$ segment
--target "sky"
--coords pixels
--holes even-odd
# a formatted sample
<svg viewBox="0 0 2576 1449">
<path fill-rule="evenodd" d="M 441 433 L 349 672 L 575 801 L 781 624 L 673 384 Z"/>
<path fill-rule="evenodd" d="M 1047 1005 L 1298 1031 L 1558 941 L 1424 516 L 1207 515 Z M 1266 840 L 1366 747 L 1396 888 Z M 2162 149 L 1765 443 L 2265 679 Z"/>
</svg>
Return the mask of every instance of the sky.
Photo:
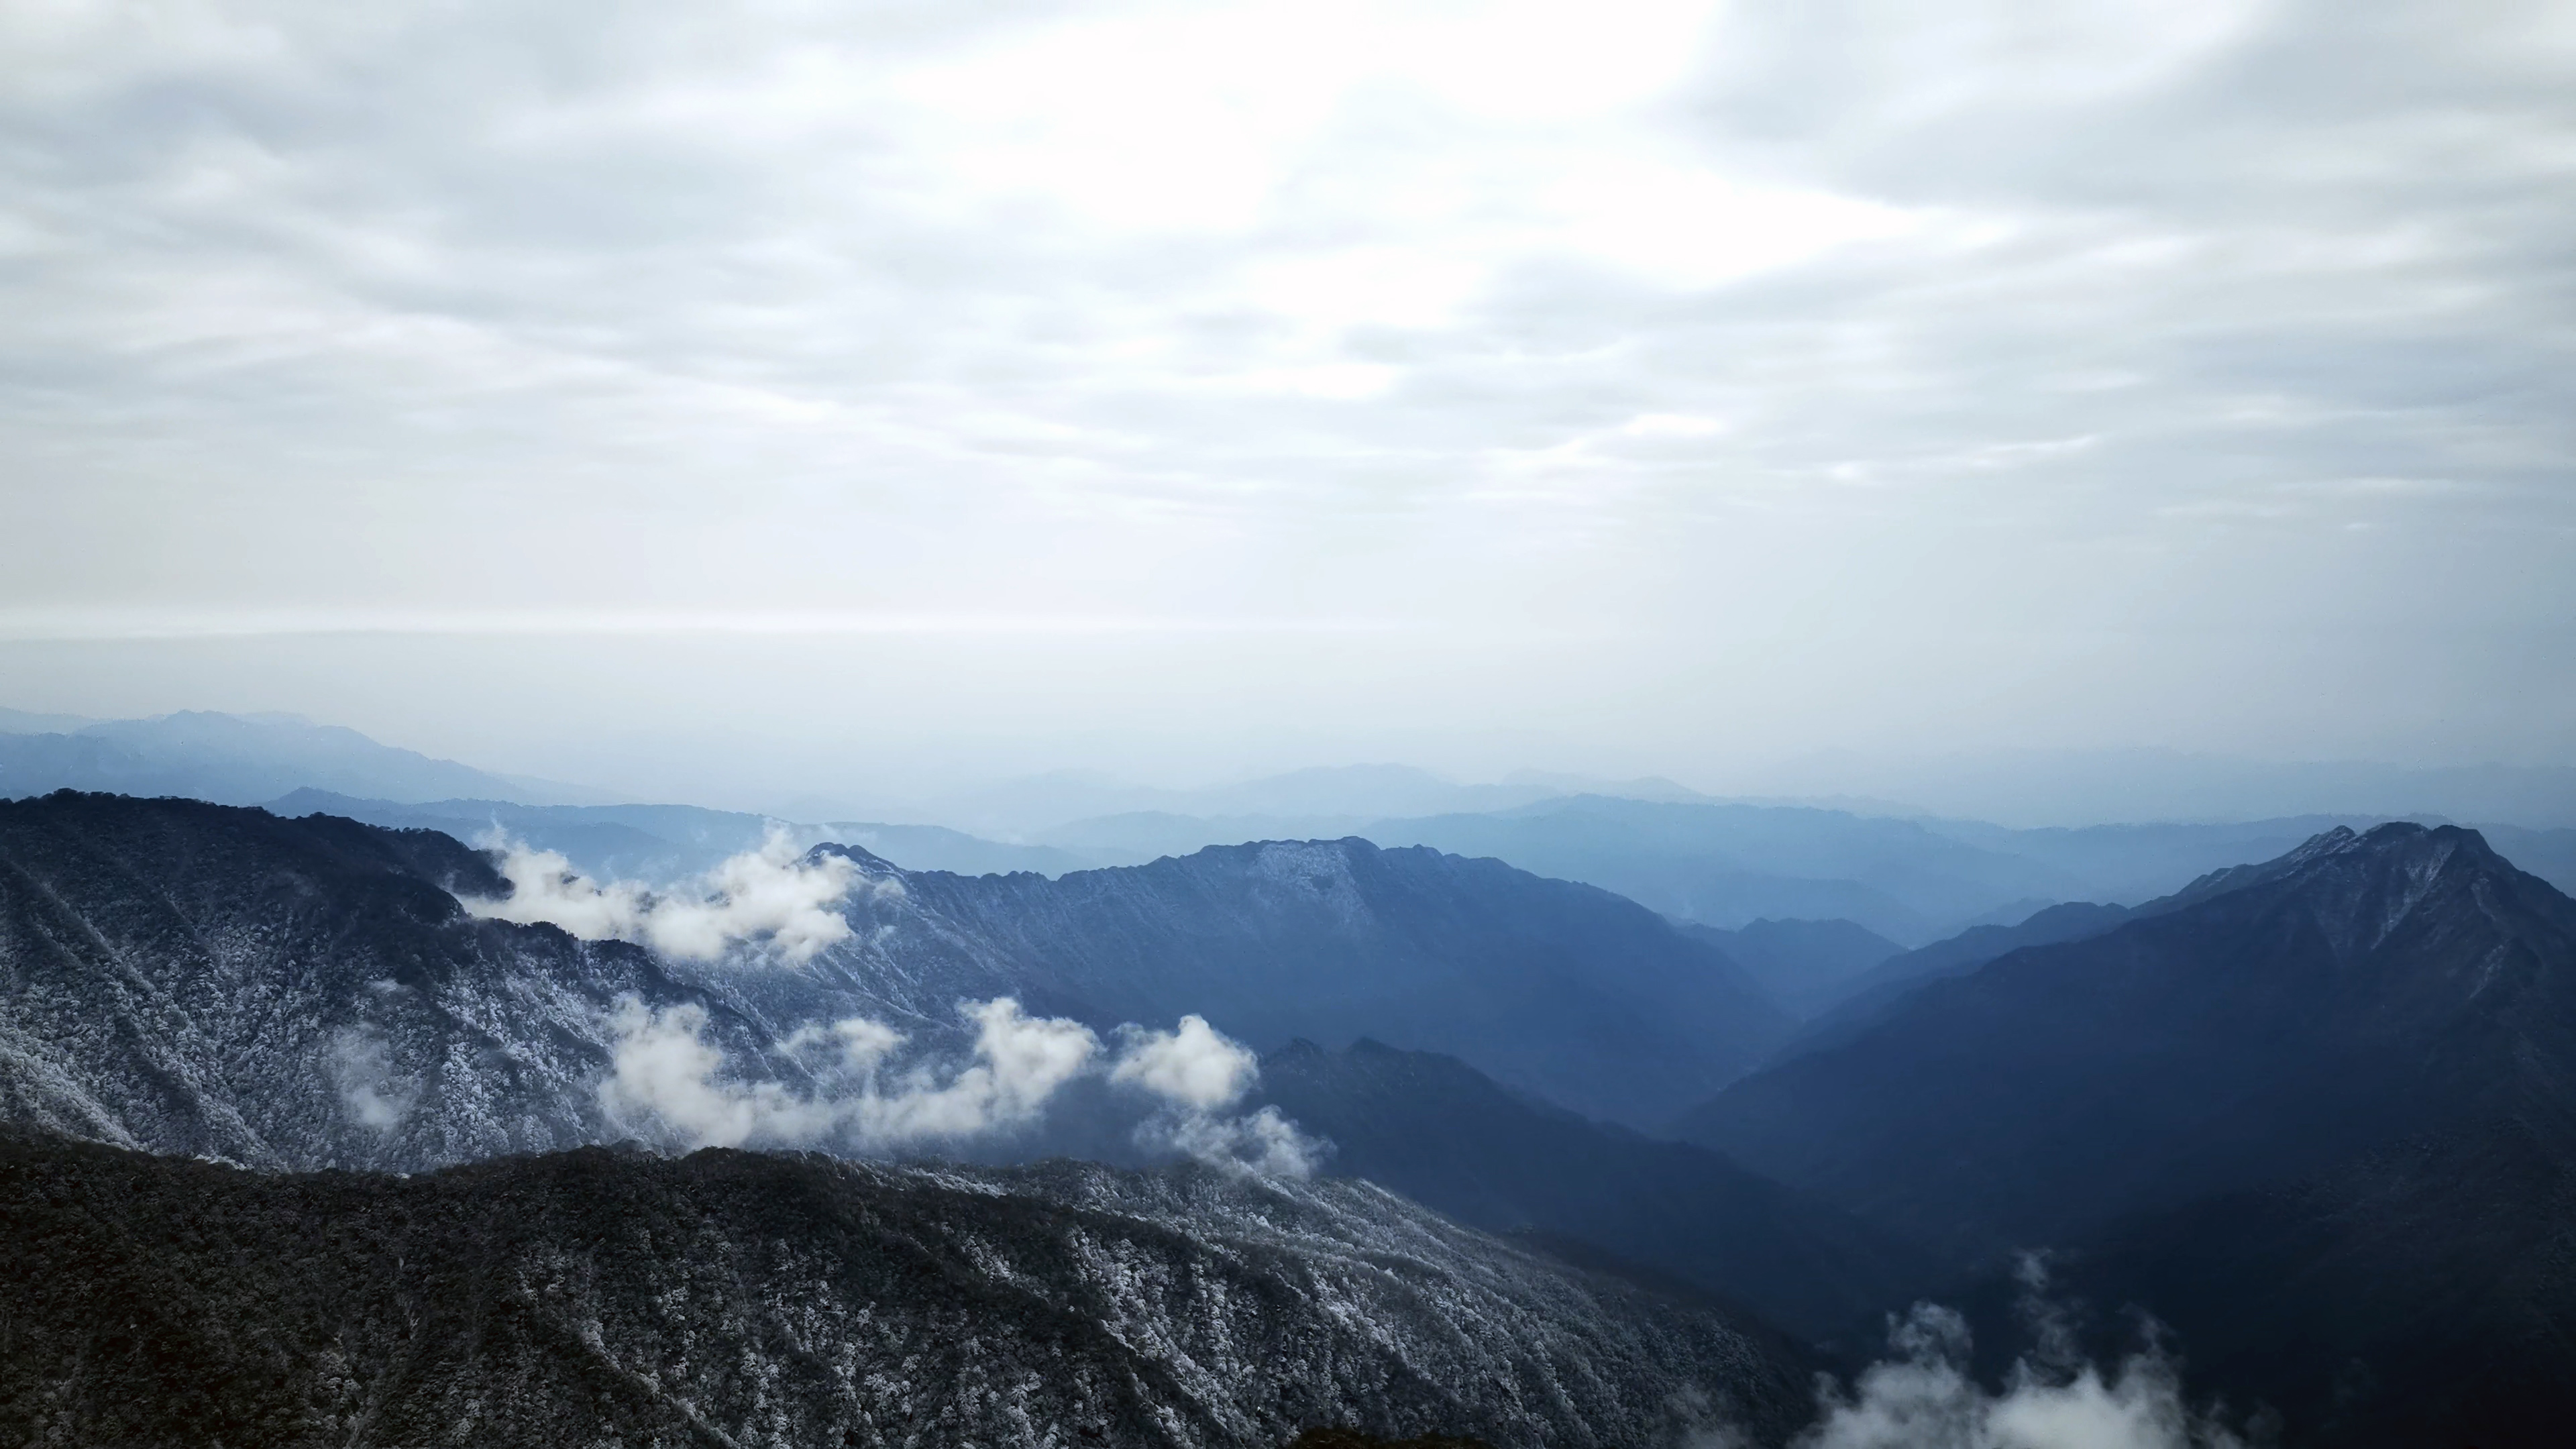
<svg viewBox="0 0 2576 1449">
<path fill-rule="evenodd" d="M 1172 784 L 1313 764 L 1396 758 L 1475 779 L 1522 767 L 1667 776 L 1710 789 L 1816 752 L 2167 748 L 2275 759 L 2576 762 L 2576 5 L 2492 3 L 2089 3 L 1016 3 L 226 4 L 25 0 L 0 9 L 0 706 L 109 716 L 193 708 L 296 711 L 476 764 L 662 796 L 895 789 L 1073 766 Z"/>
</svg>

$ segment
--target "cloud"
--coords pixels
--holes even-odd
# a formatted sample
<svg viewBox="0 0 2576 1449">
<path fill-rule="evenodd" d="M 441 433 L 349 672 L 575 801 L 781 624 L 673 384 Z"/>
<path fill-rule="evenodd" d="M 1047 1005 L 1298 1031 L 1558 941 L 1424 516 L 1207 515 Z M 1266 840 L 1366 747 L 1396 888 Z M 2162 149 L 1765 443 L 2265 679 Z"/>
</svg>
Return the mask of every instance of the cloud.
<svg viewBox="0 0 2576 1449">
<path fill-rule="evenodd" d="M 1015 999 L 1000 998 L 965 1008 L 962 1015 L 975 1026 L 974 1064 L 942 1082 L 930 1067 L 918 1068 L 895 1081 L 892 1090 L 880 1090 L 872 1078 L 863 1092 L 838 1104 L 848 1112 L 856 1141 L 869 1146 L 890 1146 L 937 1138 L 962 1138 L 1023 1126 L 1034 1120 L 1053 1093 L 1089 1066 L 1100 1045 L 1089 1029 L 1066 1019 L 1028 1017 Z"/>
<path fill-rule="evenodd" d="M 1136 1088 L 1159 1100 L 1163 1107 L 1136 1127 L 1132 1139 L 1149 1152 L 1187 1156 L 1216 1165 L 1269 1175 L 1301 1178 L 1310 1175 L 1329 1153 L 1331 1145 L 1306 1135 L 1271 1105 L 1245 1115 L 1227 1116 L 1221 1110 L 1237 1103 L 1258 1077 L 1258 1057 L 1247 1047 L 1217 1032 L 1202 1016 L 1184 1015 L 1173 1032 L 1127 1027 L 1122 1032 L 1124 1049 L 1108 1075 L 1112 1084 Z"/>
<path fill-rule="evenodd" d="M 1793 1442 L 1793 1449 L 2245 1449 L 2245 1441 L 2228 1426 L 2188 1406 L 2177 1369 L 2149 1328 L 2149 1344 L 2108 1373 L 2078 1356 L 2062 1305 L 2047 1299 L 2045 1267 L 2033 1256 L 2022 1263 L 2023 1313 L 2037 1337 L 2034 1353 L 2015 1362 L 2000 1393 L 1987 1391 L 1966 1372 L 1971 1339 L 1965 1319 L 1952 1310 L 1925 1302 L 1890 1322 L 1890 1356 L 1863 1370 L 1848 1388 L 1822 1383 L 1819 1420 Z"/>
<path fill-rule="evenodd" d="M 551 923 L 585 940 L 620 939 L 641 942 L 666 955 L 688 960 L 713 961 L 741 942 L 764 939 L 770 951 L 789 964 L 801 964 L 852 934 L 848 923 L 831 908 L 856 889 L 898 898 L 903 890 L 898 880 L 865 881 L 853 860 L 840 854 L 801 858 L 787 834 L 774 830 L 762 848 L 726 859 L 683 893 L 656 894 L 633 882 L 598 883 L 572 870 L 567 857 L 497 836 L 486 846 L 499 855 L 499 869 L 513 887 L 507 898 L 463 898 L 466 909 L 479 916 L 524 924 Z"/>
<path fill-rule="evenodd" d="M 1079 1077 L 1102 1072 L 1099 1039 L 1090 1029 L 1067 1019 L 1030 1017 L 1013 997 L 960 1005 L 960 1019 L 974 1032 L 967 1060 L 896 1062 L 909 1037 L 867 1017 L 803 1026 L 779 1040 L 779 1052 L 812 1068 L 817 1090 L 801 1091 L 778 1081 L 744 1081 L 721 1046 L 708 1039 L 705 1009 L 689 1003 L 655 1011 L 627 996 L 611 1016 L 612 1064 L 597 1093 L 611 1119 L 684 1146 L 829 1145 L 861 1152 L 881 1152 L 1011 1133 L 1037 1124 L 1054 1094 Z M 1251 1055 L 1192 1015 L 1174 1033 L 1126 1029 L 1130 1050 L 1105 1071 L 1113 1082 L 1139 1087 L 1163 1105 L 1135 1134 L 1146 1148 L 1271 1175 L 1305 1176 L 1326 1151 L 1270 1107 L 1244 1117 L 1222 1117 L 1212 1110 L 1235 1102 L 1250 1081 Z"/>
<path fill-rule="evenodd" d="M 574 871 L 567 857 L 500 837 L 485 842 L 485 849 L 499 853 L 498 867 L 512 889 L 506 898 L 460 897 L 467 910 L 475 916 L 524 924 L 552 924 L 583 940 L 643 939 L 643 923 L 650 910 L 650 894 L 637 882 L 612 882 L 605 887 Z"/>
<path fill-rule="evenodd" d="M 1110 1075 L 1112 1082 L 1136 1085 L 1174 1104 L 1203 1112 L 1233 1104 L 1258 1075 L 1257 1057 L 1248 1048 L 1221 1035 L 1200 1016 L 1182 1016 L 1177 1032 L 1135 1030 Z"/>
<path fill-rule="evenodd" d="M 832 1106 L 795 1093 L 779 1082 L 742 1082 L 725 1077 L 726 1052 L 703 1038 L 707 1017 L 703 1008 L 689 1003 L 654 1012 L 631 996 L 622 1000 L 610 1023 L 615 1038 L 611 1071 L 598 1090 L 600 1104 L 612 1120 L 674 1138 L 692 1147 L 733 1147 L 755 1140 L 794 1145 L 816 1141 L 837 1125 Z"/>
<path fill-rule="evenodd" d="M 1229 1117 L 1194 1111 L 1156 1117 L 1139 1126 L 1135 1139 L 1146 1148 L 1190 1157 L 1215 1165 L 1251 1171 L 1266 1176 L 1305 1178 L 1319 1168 L 1331 1151 L 1331 1144 L 1305 1134 L 1274 1106 L 1264 1106 L 1251 1114 Z"/>
<path fill-rule="evenodd" d="M 418 1098 L 418 1084 L 400 1076 L 393 1068 L 389 1043 L 380 1031 L 353 1026 L 336 1033 L 330 1042 L 328 1068 L 345 1110 L 356 1124 L 388 1133 L 406 1117 Z"/>
<path fill-rule="evenodd" d="M 706 895 L 696 901 L 678 897 L 657 902 L 645 920 L 646 937 L 663 953 L 690 959 L 714 959 L 736 942 L 765 935 L 784 960 L 798 964 L 852 934 L 847 922 L 827 908 L 845 897 L 860 880 L 857 864 L 846 856 L 826 855 L 802 861 L 784 835 L 774 835 L 761 850 L 733 856 L 711 871 L 705 881 Z M 872 883 L 871 890 L 899 894 L 899 882 Z"/>
</svg>

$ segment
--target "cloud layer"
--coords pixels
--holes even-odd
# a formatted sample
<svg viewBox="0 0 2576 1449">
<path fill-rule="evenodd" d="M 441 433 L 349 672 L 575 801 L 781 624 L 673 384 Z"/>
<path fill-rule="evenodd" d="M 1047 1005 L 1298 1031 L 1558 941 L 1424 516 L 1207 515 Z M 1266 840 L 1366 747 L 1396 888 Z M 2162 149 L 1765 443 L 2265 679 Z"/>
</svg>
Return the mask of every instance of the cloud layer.
<svg viewBox="0 0 2576 1449">
<path fill-rule="evenodd" d="M 778 1050 L 813 1074 L 814 1090 L 743 1077 L 720 1046 L 707 1039 L 707 1013 L 691 1004 L 654 1011 L 627 997 L 613 1018 L 614 1063 L 598 1090 L 602 1108 L 621 1125 L 682 1146 L 827 1145 L 860 1152 L 886 1152 L 927 1145 L 956 1146 L 1033 1127 L 1058 1092 L 1079 1077 L 1098 1073 L 1145 1096 L 1153 1110 L 1135 1133 L 1140 1147 L 1275 1175 L 1304 1176 L 1320 1161 L 1323 1149 L 1270 1107 L 1242 1117 L 1224 1116 L 1258 1075 L 1255 1056 L 1193 1015 L 1173 1033 L 1126 1029 L 1124 1050 L 1104 1064 L 1099 1037 L 1078 1022 L 1028 1016 L 1015 999 L 1005 997 L 960 1006 L 973 1042 L 962 1062 L 923 1057 L 898 1062 L 908 1036 L 865 1017 L 807 1026 L 787 1036 Z"/>
<path fill-rule="evenodd" d="M 804 859 L 784 832 L 774 832 L 762 848 L 727 859 L 692 885 L 659 894 L 628 880 L 600 884 L 574 871 L 566 857 L 497 835 L 489 844 L 513 893 L 501 898 L 465 898 L 463 903 L 475 915 L 525 924 L 551 923 L 580 938 L 634 940 L 675 958 L 704 961 L 719 959 L 737 944 L 756 941 L 788 964 L 801 964 L 852 933 L 847 922 L 831 908 L 856 889 L 900 896 L 899 881 L 866 881 L 850 858 L 833 854 Z"/>
</svg>

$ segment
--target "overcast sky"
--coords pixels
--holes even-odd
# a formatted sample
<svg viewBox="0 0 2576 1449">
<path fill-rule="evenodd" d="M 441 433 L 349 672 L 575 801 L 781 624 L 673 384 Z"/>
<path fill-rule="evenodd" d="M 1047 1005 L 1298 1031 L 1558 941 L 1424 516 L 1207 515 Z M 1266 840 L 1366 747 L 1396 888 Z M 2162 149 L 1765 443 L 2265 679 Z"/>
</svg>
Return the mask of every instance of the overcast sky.
<svg viewBox="0 0 2576 1449">
<path fill-rule="evenodd" d="M 2269 757 L 2576 761 L 2576 4 L 2142 3 L 900 3 L 20 3 L 0 24 L 0 705 L 112 715 L 195 707 L 296 710 L 477 763 L 666 794 L 804 781 L 829 789 L 1080 764 L 1173 783 L 1291 765 L 1392 757 L 1476 777 L 1519 766 L 1670 775 L 1708 788 L 1800 752 L 2149 745 Z"/>
</svg>

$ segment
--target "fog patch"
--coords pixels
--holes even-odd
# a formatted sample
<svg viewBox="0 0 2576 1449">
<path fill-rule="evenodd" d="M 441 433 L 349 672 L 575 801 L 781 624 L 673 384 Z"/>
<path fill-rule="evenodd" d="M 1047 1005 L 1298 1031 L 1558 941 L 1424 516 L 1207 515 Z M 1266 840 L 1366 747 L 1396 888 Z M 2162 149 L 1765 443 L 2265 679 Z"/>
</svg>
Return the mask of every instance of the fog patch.
<svg viewBox="0 0 2576 1449">
<path fill-rule="evenodd" d="M 467 910 L 480 917 L 524 924 L 552 924 L 584 940 L 618 939 L 638 942 L 672 958 L 712 962 L 743 942 L 763 941 L 771 955 L 798 966 L 853 934 L 850 925 L 834 908 L 857 889 L 885 899 L 902 897 L 899 880 L 869 881 L 847 855 L 802 856 L 785 830 L 773 829 L 761 848 L 731 857 L 689 884 L 658 893 L 632 881 L 596 882 L 576 871 L 561 852 L 538 849 L 499 832 L 481 842 L 512 887 L 509 896 L 494 898 L 460 897 Z"/>
<path fill-rule="evenodd" d="M 2047 1297 L 2045 1265 L 2034 1255 L 2021 1265 L 2022 1310 L 2037 1339 L 2032 1352 L 2016 1360 L 2000 1393 L 1987 1391 L 1969 1375 L 1970 1330 L 1964 1317 L 1951 1309 L 1923 1302 L 1890 1321 L 1889 1356 L 1863 1370 L 1849 1387 L 1820 1380 L 1818 1422 L 1792 1442 L 1795 1449 L 2246 1449 L 2247 1441 L 2213 1416 L 2194 1411 L 2186 1401 L 2179 1370 L 2150 1322 L 2143 1347 L 2108 1371 L 2081 1357 L 2063 1305 Z"/>
<path fill-rule="evenodd" d="M 382 1132 L 391 1132 L 409 1114 L 419 1095 L 418 1085 L 394 1072 L 389 1044 L 381 1032 L 365 1027 L 348 1027 L 333 1035 L 326 1065 L 345 1112 L 354 1123 Z"/>
</svg>

